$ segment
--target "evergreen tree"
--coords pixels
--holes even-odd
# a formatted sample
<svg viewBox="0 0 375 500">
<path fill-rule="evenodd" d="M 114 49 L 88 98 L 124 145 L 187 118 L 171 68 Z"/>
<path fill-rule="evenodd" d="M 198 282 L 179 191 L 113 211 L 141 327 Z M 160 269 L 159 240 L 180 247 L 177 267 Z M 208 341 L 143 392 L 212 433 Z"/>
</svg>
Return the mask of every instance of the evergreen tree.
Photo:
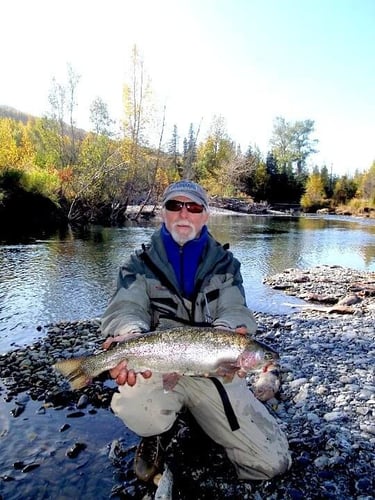
<svg viewBox="0 0 375 500">
<path fill-rule="evenodd" d="M 179 141 L 178 130 L 176 125 L 173 126 L 172 136 L 169 142 L 167 147 L 167 151 L 171 159 L 171 165 L 173 170 L 177 172 L 180 168 L 181 164 L 179 150 Z"/>
</svg>

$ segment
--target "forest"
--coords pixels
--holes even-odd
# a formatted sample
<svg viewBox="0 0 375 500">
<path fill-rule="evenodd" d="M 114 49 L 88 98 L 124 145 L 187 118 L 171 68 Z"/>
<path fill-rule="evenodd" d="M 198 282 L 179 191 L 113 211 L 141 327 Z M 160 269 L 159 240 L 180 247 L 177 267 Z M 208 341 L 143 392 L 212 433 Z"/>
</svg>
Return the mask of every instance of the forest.
<svg viewBox="0 0 375 500">
<path fill-rule="evenodd" d="M 200 125 L 191 124 L 187 136 L 181 138 L 176 124 L 170 137 L 165 137 L 165 121 L 166 110 L 156 111 L 150 81 L 138 50 L 134 45 L 131 56 L 131 77 L 123 86 L 123 120 L 117 125 L 110 116 L 106 103 L 99 97 L 92 102 L 90 109 L 90 131 L 83 130 L 76 127 L 77 93 L 80 76 L 68 65 L 66 82 L 62 84 L 53 79 L 48 100 L 51 107 L 44 117 L 34 117 L 5 106 L 0 107 L 0 211 L 21 191 L 32 196 L 38 195 L 47 200 L 45 207 L 56 207 L 61 216 L 71 222 L 93 222 L 114 225 L 124 223 L 128 205 L 156 205 L 164 189 L 169 183 L 182 178 L 189 178 L 204 185 L 211 197 L 240 199 L 249 202 L 273 204 L 298 204 L 304 212 L 315 212 L 319 209 L 337 210 L 341 208 L 348 212 L 373 214 L 375 206 L 375 160 L 366 172 L 356 172 L 352 177 L 335 175 L 325 164 L 307 168 L 309 157 L 318 151 L 318 139 L 313 138 L 314 120 L 289 122 L 283 117 L 275 117 L 269 151 L 263 152 L 251 144 L 245 152 L 228 136 L 224 116 L 215 116 L 205 137 L 200 137 Z"/>
</svg>

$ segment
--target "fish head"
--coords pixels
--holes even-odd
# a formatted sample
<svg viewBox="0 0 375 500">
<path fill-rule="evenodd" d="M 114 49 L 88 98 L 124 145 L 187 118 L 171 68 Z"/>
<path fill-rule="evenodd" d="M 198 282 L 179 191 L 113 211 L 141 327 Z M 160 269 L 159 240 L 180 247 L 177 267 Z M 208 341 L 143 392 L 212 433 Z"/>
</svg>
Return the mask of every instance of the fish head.
<svg viewBox="0 0 375 500">
<path fill-rule="evenodd" d="M 244 350 L 238 358 L 237 363 L 243 371 L 249 371 L 258 368 L 262 366 L 271 364 L 279 359 L 278 353 L 272 348 L 258 341 L 253 340 L 249 340 Z"/>
</svg>

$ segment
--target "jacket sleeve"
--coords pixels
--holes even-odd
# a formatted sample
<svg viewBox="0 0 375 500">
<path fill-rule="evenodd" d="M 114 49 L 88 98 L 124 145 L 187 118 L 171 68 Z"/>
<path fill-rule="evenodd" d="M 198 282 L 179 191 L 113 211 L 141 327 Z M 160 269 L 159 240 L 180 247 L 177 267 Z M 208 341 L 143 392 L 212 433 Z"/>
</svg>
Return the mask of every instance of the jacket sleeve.
<svg viewBox="0 0 375 500">
<path fill-rule="evenodd" d="M 217 316 L 213 322 L 213 326 L 224 327 L 232 329 L 241 326 L 245 326 L 250 334 L 255 333 L 257 327 L 255 319 L 252 312 L 248 308 L 246 304 L 245 293 L 242 285 L 243 281 L 240 269 L 240 264 L 234 257 L 225 277 L 224 281 L 218 284 L 220 291 L 218 299 L 217 312 Z M 214 276 L 213 279 L 219 279 L 219 277 Z"/>
<path fill-rule="evenodd" d="M 118 277 L 116 292 L 109 303 L 102 317 L 102 331 L 105 336 L 118 336 L 131 337 L 138 333 L 149 331 L 151 322 L 150 301 L 147 292 L 146 280 L 139 267 L 137 256 L 132 256 L 128 262 L 120 269 Z"/>
</svg>

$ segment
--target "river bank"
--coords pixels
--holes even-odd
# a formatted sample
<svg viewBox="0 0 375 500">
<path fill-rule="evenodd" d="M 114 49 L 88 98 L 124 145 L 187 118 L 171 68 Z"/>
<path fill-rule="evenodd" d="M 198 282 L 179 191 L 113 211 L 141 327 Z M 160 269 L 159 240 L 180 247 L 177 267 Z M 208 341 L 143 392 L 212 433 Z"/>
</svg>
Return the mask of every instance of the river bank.
<svg viewBox="0 0 375 500">
<path fill-rule="evenodd" d="M 280 395 L 267 403 L 270 412 L 274 414 L 287 434 L 293 458 L 292 469 L 282 477 L 262 482 L 238 482 L 223 451 L 186 425 L 188 417 L 182 416 L 167 452 L 170 462 L 181 465 L 176 477 L 176 499 L 225 499 L 341 499 L 372 500 L 374 496 L 375 434 L 374 418 L 375 406 L 375 376 L 374 372 L 375 308 L 371 288 L 375 280 L 374 273 L 362 273 L 342 268 L 326 266 L 304 271 L 290 270 L 279 275 L 265 278 L 273 287 L 284 287 L 285 293 L 307 297 L 313 307 L 297 309 L 296 313 L 288 315 L 255 314 L 258 324 L 257 337 L 278 350 L 281 356 L 283 385 Z M 51 324 L 40 329 L 41 338 L 30 346 L 15 349 L 0 357 L 0 368 L 2 408 L 0 435 L 1 456 L 0 489 L 3 499 L 40 498 L 111 498 L 152 498 L 155 489 L 139 483 L 132 474 L 132 464 L 137 438 L 122 425 L 109 409 L 109 402 L 115 386 L 103 377 L 85 390 L 72 393 L 64 381 L 52 370 L 52 364 L 59 358 L 91 353 L 100 347 L 102 340 L 98 321 Z M 343 298 L 358 293 L 359 301 L 345 306 L 353 308 L 345 313 L 329 310 Z M 331 302 L 327 306 L 311 299 L 314 293 L 316 298 L 329 294 Z M 362 290 L 352 291 L 353 283 L 362 284 Z"/>
</svg>

